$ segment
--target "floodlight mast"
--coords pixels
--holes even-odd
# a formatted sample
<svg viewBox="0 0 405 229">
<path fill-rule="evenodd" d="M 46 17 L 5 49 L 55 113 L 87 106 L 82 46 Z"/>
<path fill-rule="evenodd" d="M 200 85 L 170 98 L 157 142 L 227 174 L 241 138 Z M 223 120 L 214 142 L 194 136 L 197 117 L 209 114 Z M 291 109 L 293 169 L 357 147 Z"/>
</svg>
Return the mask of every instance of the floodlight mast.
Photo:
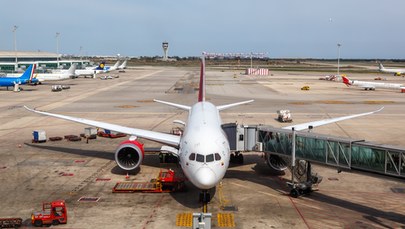
<svg viewBox="0 0 405 229">
<path fill-rule="evenodd" d="M 18 28 L 18 26 L 14 25 L 12 32 L 13 32 L 14 44 L 15 60 L 15 71 L 17 71 L 18 67 L 17 49 L 16 35 L 16 31 Z"/>
<path fill-rule="evenodd" d="M 59 68 L 59 39 L 60 33 L 58 32 L 56 32 L 56 42 L 57 56 L 57 68 Z"/>
<path fill-rule="evenodd" d="M 340 73 L 340 47 L 343 46 L 339 43 L 337 44 L 338 52 L 338 56 L 337 63 L 338 61 L 337 66 L 337 74 L 339 77 Z"/>
</svg>

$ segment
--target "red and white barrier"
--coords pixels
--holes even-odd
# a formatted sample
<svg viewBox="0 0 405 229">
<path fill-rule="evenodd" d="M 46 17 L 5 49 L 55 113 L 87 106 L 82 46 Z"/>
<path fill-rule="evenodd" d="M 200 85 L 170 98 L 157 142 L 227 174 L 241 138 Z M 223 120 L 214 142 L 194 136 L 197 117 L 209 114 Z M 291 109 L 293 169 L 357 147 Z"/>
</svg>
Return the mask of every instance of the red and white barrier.
<svg viewBox="0 0 405 229">
<path fill-rule="evenodd" d="M 246 70 L 246 74 L 249 75 L 269 75 L 269 71 L 268 69 L 260 68 L 247 68 Z"/>
</svg>

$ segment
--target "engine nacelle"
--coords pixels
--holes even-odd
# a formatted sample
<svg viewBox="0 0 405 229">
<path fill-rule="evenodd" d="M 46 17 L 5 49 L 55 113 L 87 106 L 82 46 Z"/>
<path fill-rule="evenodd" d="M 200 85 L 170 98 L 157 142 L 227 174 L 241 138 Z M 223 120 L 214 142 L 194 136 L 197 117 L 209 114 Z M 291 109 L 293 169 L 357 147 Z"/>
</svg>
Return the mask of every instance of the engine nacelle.
<svg viewBox="0 0 405 229">
<path fill-rule="evenodd" d="M 128 140 L 121 143 L 120 144 L 115 153 L 115 160 L 119 167 L 125 170 L 133 170 L 139 167 L 141 164 L 144 158 L 144 151 L 143 144 L 142 144 L 135 140 L 131 141 L 132 140 Z"/>
<path fill-rule="evenodd" d="M 287 168 L 287 164 L 284 159 L 277 155 L 266 153 L 265 155 L 266 161 L 269 166 L 276 171 L 280 172 L 286 170 Z"/>
</svg>

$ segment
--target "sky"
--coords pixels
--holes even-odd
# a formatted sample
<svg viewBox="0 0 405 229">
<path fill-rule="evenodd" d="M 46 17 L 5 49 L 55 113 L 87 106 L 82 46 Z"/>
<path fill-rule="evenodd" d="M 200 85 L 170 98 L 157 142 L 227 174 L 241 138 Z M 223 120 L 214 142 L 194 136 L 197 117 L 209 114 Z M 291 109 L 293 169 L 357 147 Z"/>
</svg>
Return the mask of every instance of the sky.
<svg viewBox="0 0 405 229">
<path fill-rule="evenodd" d="M 395 59 L 405 59 L 405 0 L 282 0 L 206 0 L 202 1 L 182 0 L 69 0 L 0 0 L 0 50 L 14 50 L 13 26 L 18 26 L 16 31 L 17 51 L 38 51 L 57 52 L 57 40 L 59 40 L 59 53 L 66 54 L 139 56 L 163 56 L 162 41 L 169 41 L 169 56 L 200 56 L 202 52 L 229 53 L 244 53 L 257 52 L 264 53 L 271 58 L 338 58 L 338 44 L 340 44 L 340 58 Z M 59 39 L 55 34 L 60 32 Z"/>
</svg>

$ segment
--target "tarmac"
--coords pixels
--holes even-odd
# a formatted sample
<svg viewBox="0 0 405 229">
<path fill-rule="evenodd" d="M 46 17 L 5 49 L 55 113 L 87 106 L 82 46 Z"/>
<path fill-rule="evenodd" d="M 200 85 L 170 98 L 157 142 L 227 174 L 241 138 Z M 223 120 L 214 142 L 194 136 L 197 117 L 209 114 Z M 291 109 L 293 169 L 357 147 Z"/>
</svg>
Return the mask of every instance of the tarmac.
<svg viewBox="0 0 405 229">
<path fill-rule="evenodd" d="M 31 212 L 40 210 L 43 202 L 64 198 L 68 207 L 68 224 L 51 227 L 73 228 L 188 228 L 175 225 L 177 214 L 198 212 L 202 209 L 198 201 L 198 190 L 190 183 L 186 183 L 186 191 L 174 193 L 112 193 L 112 189 L 118 181 L 148 181 L 156 177 L 162 168 L 176 168 L 175 164 L 160 165 L 157 153 L 148 153 L 141 169 L 130 173 L 128 180 L 125 173 L 114 162 L 115 147 L 128 138 L 107 139 L 99 137 L 95 140 L 72 142 L 66 140 L 42 143 L 32 143 L 32 130 L 44 130 L 49 137 L 83 133 L 86 126 L 29 112 L 23 106 L 45 111 L 156 131 L 169 132 L 174 127 L 173 120 L 186 120 L 187 112 L 153 102 L 154 98 L 192 106 L 197 99 L 199 68 L 142 66 L 129 69 L 124 73 L 111 73 L 119 78 L 105 80 L 85 78 L 70 79 L 55 84 L 70 85 L 70 89 L 59 92 L 51 92 L 51 82 L 35 86 L 21 86 L 25 89 L 17 93 L 0 88 L 0 148 L 0 218 L 11 217 L 22 217 L 24 227 L 31 227 Z M 230 213 L 234 218 L 233 228 L 405 228 L 405 179 L 390 179 L 373 174 L 343 172 L 338 174 L 335 169 L 314 165 L 314 170 L 324 178 L 318 190 L 309 195 L 295 198 L 290 197 L 286 183 L 291 176 L 288 171 L 283 175 L 272 174 L 260 153 L 246 155 L 244 165 L 235 165 L 230 168 L 221 184 L 216 189 L 207 210 L 213 214 L 212 223 L 213 228 L 220 228 L 217 213 Z M 232 122 L 278 126 L 289 125 L 276 122 L 276 110 L 288 108 L 292 112 L 294 124 L 376 110 L 383 106 L 384 110 L 376 114 L 316 128 L 314 132 L 375 142 L 405 148 L 405 94 L 392 90 L 366 91 L 337 82 L 318 80 L 329 73 L 311 72 L 273 72 L 268 76 L 248 76 L 235 69 L 207 68 L 207 100 L 219 105 L 252 99 L 256 102 L 223 111 L 221 116 L 224 123 Z M 350 79 L 374 81 L 374 77 L 382 77 L 388 82 L 405 83 L 405 78 L 375 72 L 374 74 L 349 74 Z M 81 197 L 99 197 L 97 202 L 78 202 Z M 141 140 L 147 149 L 159 147 L 157 143 Z M 311 86 L 309 91 L 299 90 L 304 85 Z M 221 210 L 222 206 L 232 206 L 231 211 Z"/>
</svg>

